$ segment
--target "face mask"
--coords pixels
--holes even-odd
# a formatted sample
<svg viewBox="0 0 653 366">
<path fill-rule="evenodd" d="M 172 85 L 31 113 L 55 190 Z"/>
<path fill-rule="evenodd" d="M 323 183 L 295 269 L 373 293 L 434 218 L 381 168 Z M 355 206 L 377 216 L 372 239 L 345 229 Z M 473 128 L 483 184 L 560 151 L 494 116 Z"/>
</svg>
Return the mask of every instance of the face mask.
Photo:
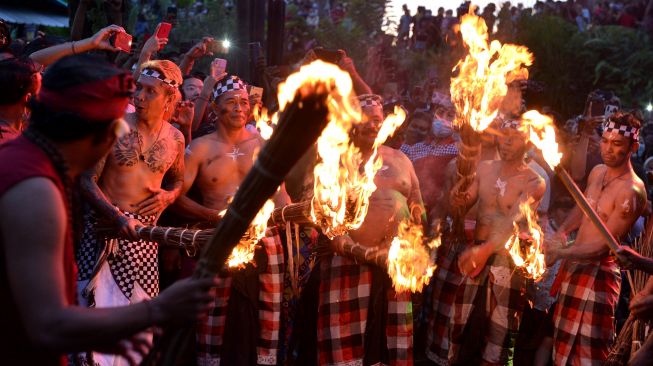
<svg viewBox="0 0 653 366">
<path fill-rule="evenodd" d="M 432 130 L 434 137 L 439 138 L 444 138 L 448 137 L 452 135 L 452 131 L 451 127 L 449 123 L 445 121 L 436 119 L 435 121 L 434 119 L 432 126 Z"/>
</svg>

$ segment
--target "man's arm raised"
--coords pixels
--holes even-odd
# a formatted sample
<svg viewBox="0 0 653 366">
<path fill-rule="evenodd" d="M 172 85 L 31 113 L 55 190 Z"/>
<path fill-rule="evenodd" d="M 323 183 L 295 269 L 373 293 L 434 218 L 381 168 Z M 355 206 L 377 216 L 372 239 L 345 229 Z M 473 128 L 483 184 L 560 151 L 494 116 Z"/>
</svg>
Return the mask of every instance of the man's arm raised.
<svg viewBox="0 0 653 366">
<path fill-rule="evenodd" d="M 150 301 L 128 306 L 102 309 L 76 307 L 68 303 L 64 295 L 66 286 L 63 266 L 66 220 L 67 214 L 62 196 L 54 184 L 49 179 L 39 177 L 26 180 L 13 187 L 0 198 L 0 230 L 6 258 L 6 265 L 11 294 L 15 299 L 21 318 L 31 342 L 40 349 L 61 353 L 95 349 L 115 349 L 115 343 L 152 325 L 161 325 L 175 321 L 192 321 L 205 312 L 211 298 L 207 292 L 213 284 L 213 280 L 185 280 L 174 285 L 172 291 L 165 291 L 158 297 Z M 35 217 L 40 221 L 34 226 Z"/>
<path fill-rule="evenodd" d="M 119 230 L 119 235 L 133 239 L 138 238 L 135 230 L 136 226 L 144 226 L 140 221 L 128 217 L 118 210 L 107 198 L 98 186 L 98 180 L 104 170 L 108 154 L 98 162 L 95 167 L 83 173 L 80 180 L 81 192 L 96 211 L 103 217 L 110 220 Z"/>
</svg>

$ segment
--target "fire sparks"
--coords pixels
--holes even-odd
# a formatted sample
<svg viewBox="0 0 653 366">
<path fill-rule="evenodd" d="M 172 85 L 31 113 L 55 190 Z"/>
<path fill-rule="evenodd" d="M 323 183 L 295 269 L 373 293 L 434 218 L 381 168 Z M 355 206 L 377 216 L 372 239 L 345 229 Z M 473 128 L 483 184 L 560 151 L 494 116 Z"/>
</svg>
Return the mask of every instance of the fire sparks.
<svg viewBox="0 0 653 366">
<path fill-rule="evenodd" d="M 254 258 L 254 254 L 257 244 L 265 235 L 267 228 L 267 223 L 275 207 L 273 200 L 268 200 L 257 214 L 251 223 L 247 231 L 239 243 L 233 249 L 227 261 L 228 266 L 231 268 L 243 268 L 248 263 L 252 262 Z"/>
<path fill-rule="evenodd" d="M 388 258 L 387 262 L 389 275 L 392 280 L 395 291 L 400 292 L 408 291 L 415 292 L 420 292 L 429 281 L 433 274 L 436 267 L 432 258 L 427 249 L 435 250 L 440 244 L 440 240 L 437 238 L 429 242 L 426 248 L 423 243 L 424 237 L 421 225 L 413 223 L 409 220 L 405 220 L 400 223 L 397 236 L 393 240 L 390 248 L 388 252 Z"/>
<path fill-rule="evenodd" d="M 523 124 L 524 128 L 528 128 L 529 139 L 537 148 L 541 150 L 545 161 L 553 169 L 561 162 L 562 154 L 559 150 L 556 138 L 555 129 L 553 125 L 553 121 L 550 117 L 541 114 L 537 111 L 531 110 L 522 115 Z"/>
<path fill-rule="evenodd" d="M 508 84 L 516 80 L 528 78 L 528 71 L 523 67 L 531 65 L 533 60 L 532 55 L 526 47 L 509 44 L 502 44 L 496 40 L 488 44 L 488 38 L 487 27 L 483 19 L 473 14 L 467 14 L 462 17 L 460 29 L 464 43 L 468 49 L 468 55 L 458 63 L 454 70 L 459 74 L 451 79 L 451 96 L 457 111 L 456 124 L 468 124 L 475 130 L 479 132 L 485 130 L 496 117 L 500 106 L 508 91 Z"/>
<path fill-rule="evenodd" d="M 314 196 L 311 203 L 311 216 L 313 221 L 320 226 L 325 234 L 331 238 L 344 234 L 350 230 L 360 227 L 367 213 L 370 195 L 375 191 L 374 176 L 383 164 L 377 155 L 377 147 L 384 142 L 405 119 L 405 112 L 400 110 L 386 118 L 377 136 L 371 157 L 365 162 L 358 148 L 351 143 L 349 134 L 353 126 L 362 120 L 360 107 L 354 100 L 353 86 L 349 74 L 334 65 L 317 60 L 308 65 L 303 66 L 298 73 L 291 75 L 284 83 L 280 84 L 278 97 L 281 110 L 294 96 L 296 91 L 301 89 L 303 85 L 314 83 L 322 83 L 329 93 L 327 104 L 329 111 L 329 123 L 318 140 L 317 147 L 319 160 L 314 169 Z"/>
<path fill-rule="evenodd" d="M 516 266 L 523 268 L 526 272 L 527 276 L 536 280 L 540 278 L 546 269 L 544 258 L 542 251 L 543 238 L 544 236 L 541 228 L 537 223 L 536 213 L 531 208 L 530 201 L 520 203 L 520 216 L 526 226 L 526 231 L 520 229 L 518 224 L 514 222 L 514 230 L 513 234 L 506 243 L 505 247 L 508 251 Z"/>
<path fill-rule="evenodd" d="M 258 105 L 255 105 L 253 112 L 254 119 L 256 122 L 256 127 L 259 131 L 260 134 L 263 139 L 268 140 L 271 136 L 274 130 L 274 126 L 276 126 L 278 122 L 279 116 L 278 112 L 276 112 L 270 116 L 268 115 L 268 111 L 264 106 L 260 111 Z"/>
</svg>

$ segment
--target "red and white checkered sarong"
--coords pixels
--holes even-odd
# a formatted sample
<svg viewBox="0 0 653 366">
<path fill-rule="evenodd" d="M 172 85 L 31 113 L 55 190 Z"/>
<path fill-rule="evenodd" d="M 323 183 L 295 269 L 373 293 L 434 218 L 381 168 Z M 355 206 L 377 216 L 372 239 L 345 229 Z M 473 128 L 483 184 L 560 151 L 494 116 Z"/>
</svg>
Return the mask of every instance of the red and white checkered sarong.
<svg viewBox="0 0 653 366">
<path fill-rule="evenodd" d="M 482 359 L 488 363 L 501 364 L 509 364 L 512 358 L 514 345 L 514 339 L 518 330 L 523 309 L 527 301 L 525 295 L 526 279 L 522 271 L 515 267 L 507 251 L 503 250 L 491 256 L 482 272 L 475 278 L 465 277 L 457 292 L 452 313 L 449 349 L 449 362 L 457 364 L 464 363 L 469 354 L 464 345 L 469 343 L 466 334 L 466 330 L 477 326 L 470 319 L 476 306 L 482 306 L 480 310 L 486 328 L 483 332 Z"/>
<path fill-rule="evenodd" d="M 603 365 L 609 353 L 609 348 L 614 338 L 614 316 L 619 296 L 621 276 L 617 264 L 611 256 L 599 262 L 567 263 L 566 268 L 559 273 L 562 278 L 559 299 L 554 312 L 554 323 L 555 327 L 553 356 L 555 365 Z"/>
<path fill-rule="evenodd" d="M 352 259 L 340 256 L 333 256 L 322 261 L 320 266 L 321 278 L 318 313 L 318 364 L 322 366 L 348 366 L 363 365 L 365 354 L 365 337 L 372 280 L 372 273 L 368 265 L 355 263 Z M 390 365 L 412 365 L 412 308 L 409 294 L 403 293 L 397 295 L 391 287 L 386 293 L 387 307 L 385 336 Z"/>
<path fill-rule="evenodd" d="M 258 365 L 276 365 L 279 342 L 280 319 L 283 275 L 283 249 L 280 238 L 276 235 L 261 240 L 260 244 L 265 249 L 268 261 L 266 270 L 259 274 L 259 299 L 258 304 L 259 326 L 260 331 L 256 348 Z M 220 284 L 214 291 L 215 301 L 210 307 L 208 317 L 199 323 L 197 331 L 198 355 L 198 366 L 216 366 L 220 364 L 227 311 L 227 307 L 231 291 L 231 278 L 227 276 L 219 276 Z"/>
</svg>

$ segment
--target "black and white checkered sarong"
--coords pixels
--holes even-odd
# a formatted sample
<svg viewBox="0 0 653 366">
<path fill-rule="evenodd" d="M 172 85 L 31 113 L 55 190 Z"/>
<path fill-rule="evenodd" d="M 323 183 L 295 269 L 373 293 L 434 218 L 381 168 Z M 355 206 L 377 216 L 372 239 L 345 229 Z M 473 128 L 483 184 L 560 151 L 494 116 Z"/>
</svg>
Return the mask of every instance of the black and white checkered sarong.
<svg viewBox="0 0 653 366">
<path fill-rule="evenodd" d="M 78 281 L 90 280 L 92 276 L 94 267 L 98 259 L 99 254 L 102 249 L 100 243 L 104 244 L 102 240 L 98 235 L 96 231 L 97 219 L 94 211 L 90 209 L 85 211 L 83 219 L 84 223 L 82 237 L 79 245 L 75 253 L 78 270 Z"/>
<path fill-rule="evenodd" d="M 99 257 L 99 253 L 106 248 L 111 248 L 109 242 L 116 239 L 117 245 L 108 256 L 107 260 L 113 277 L 117 285 L 129 300 L 131 296 L 136 281 L 151 298 L 159 294 L 159 279 L 157 258 L 158 254 L 158 247 L 156 243 L 142 240 L 136 241 L 131 241 L 122 238 L 114 239 L 99 236 L 95 230 L 97 220 L 95 212 L 90 212 L 85 215 L 83 236 L 76 255 L 79 271 L 79 281 L 91 279 L 95 265 Z M 154 225 L 156 216 L 144 216 L 124 211 L 122 212 L 130 218 L 137 219 L 145 225 Z"/>
</svg>

